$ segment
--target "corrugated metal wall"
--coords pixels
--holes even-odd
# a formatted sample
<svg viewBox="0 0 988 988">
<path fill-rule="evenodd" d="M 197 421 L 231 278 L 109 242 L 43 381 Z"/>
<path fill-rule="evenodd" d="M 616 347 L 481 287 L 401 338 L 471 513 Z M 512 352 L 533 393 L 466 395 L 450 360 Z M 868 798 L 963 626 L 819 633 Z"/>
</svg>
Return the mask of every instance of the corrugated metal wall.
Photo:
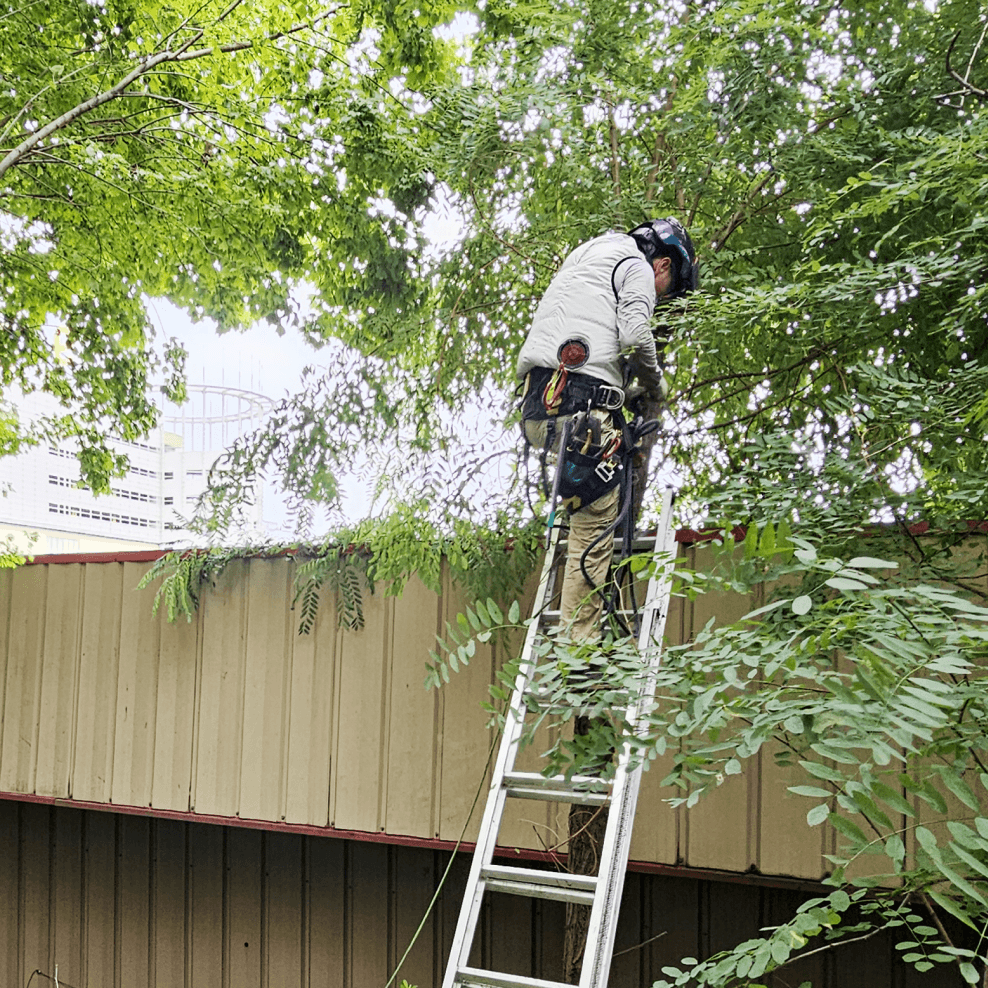
<svg viewBox="0 0 988 988">
<path fill-rule="evenodd" d="M 449 860 L 447 852 L 357 841 L 269 832 L 0 800 L 0 988 L 49 988 L 56 966 L 62 988 L 383 988 L 419 924 Z M 686 956 L 703 957 L 736 944 L 790 916 L 806 893 L 744 884 L 630 873 L 627 879 L 610 988 L 642 988 L 661 976 L 661 968 Z M 492 896 L 474 949 L 482 963 L 511 973 L 550 979 L 561 978 L 562 904 Z M 960 983 L 955 970 L 941 969 L 921 976 L 898 965 L 890 940 L 876 938 L 811 958 L 767 981 L 774 988 L 789 988 L 811 978 L 816 988 L 929 988 Z M 464 887 L 469 857 L 460 857 L 400 975 L 420 988 L 439 988 Z"/>
<path fill-rule="evenodd" d="M 367 596 L 363 631 L 338 631 L 332 601 L 324 603 L 312 634 L 299 636 L 291 599 L 292 564 L 283 558 L 233 562 L 207 593 L 194 623 L 151 618 L 151 593 L 134 591 L 147 562 L 46 563 L 0 572 L 0 683 L 3 689 L 0 731 L 0 792 L 284 823 L 455 841 L 460 835 L 487 761 L 490 738 L 480 706 L 499 658 L 493 648 L 480 648 L 472 664 L 439 693 L 423 690 L 424 664 L 436 638 L 465 602 L 448 584 L 439 596 L 413 578 L 401 597 Z M 662 803 L 662 764 L 645 776 L 631 855 L 640 861 L 816 878 L 823 873 L 832 835 L 805 826 L 806 801 L 786 794 L 784 774 L 767 757 L 750 760 L 744 772 L 688 813 Z M 743 596 L 706 595 L 693 602 L 675 601 L 667 628 L 670 641 L 685 641 L 715 613 L 723 620 L 739 616 L 761 603 Z M 566 827 L 559 806 L 544 809 L 526 802 L 501 833 L 506 844 L 537 849 L 556 843 Z M 478 812 L 465 837 L 472 840 L 479 822 Z"/>
</svg>

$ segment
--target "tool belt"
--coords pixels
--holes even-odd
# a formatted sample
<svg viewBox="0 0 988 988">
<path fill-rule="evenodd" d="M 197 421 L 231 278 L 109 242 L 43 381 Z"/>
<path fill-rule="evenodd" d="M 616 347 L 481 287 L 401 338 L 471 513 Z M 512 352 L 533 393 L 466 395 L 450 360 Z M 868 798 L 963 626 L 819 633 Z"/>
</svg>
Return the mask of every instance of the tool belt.
<svg viewBox="0 0 988 988">
<path fill-rule="evenodd" d="M 521 406 L 522 418 L 526 420 L 544 420 L 573 414 L 595 408 L 615 412 L 624 405 L 624 390 L 595 377 L 568 370 L 561 368 L 533 368 L 526 377 L 525 392 Z"/>
</svg>

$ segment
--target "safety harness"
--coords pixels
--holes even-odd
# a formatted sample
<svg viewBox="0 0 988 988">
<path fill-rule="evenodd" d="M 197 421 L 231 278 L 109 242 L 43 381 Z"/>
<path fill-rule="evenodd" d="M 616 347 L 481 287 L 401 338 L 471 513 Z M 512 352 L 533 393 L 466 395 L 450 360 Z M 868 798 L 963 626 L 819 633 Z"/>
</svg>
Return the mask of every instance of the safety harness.
<svg viewBox="0 0 988 988">
<path fill-rule="evenodd" d="M 658 421 L 645 421 L 640 415 L 629 423 L 621 412 L 625 396 L 623 389 L 591 376 L 575 372 L 562 361 L 556 369 L 534 368 L 526 377 L 521 407 L 522 421 L 545 421 L 546 427 L 545 440 L 539 453 L 543 491 L 549 502 L 547 545 L 554 524 L 557 504 L 561 503 L 572 514 L 620 486 L 618 518 L 581 554 L 580 567 L 585 580 L 603 599 L 605 611 L 628 635 L 633 632 L 620 617 L 620 588 L 612 583 L 610 592 L 594 584 L 587 571 L 586 560 L 594 547 L 620 529 L 622 534 L 615 566 L 632 554 L 635 519 L 631 517 L 631 506 L 634 502 L 634 473 L 632 466 L 641 438 L 657 428 Z M 596 410 L 607 411 L 616 434 L 604 443 L 600 419 L 591 413 Z M 556 449 L 556 469 L 551 489 L 548 483 L 547 455 Z M 632 580 L 630 609 L 638 616 Z M 531 445 L 526 434 L 526 464 Z"/>
<path fill-rule="evenodd" d="M 624 390 L 591 376 L 572 371 L 561 363 L 557 369 L 535 368 L 526 377 L 521 412 L 523 421 L 545 421 L 546 438 L 540 453 L 544 494 L 548 498 L 547 459 L 549 452 L 558 446 L 559 456 L 553 489 L 570 511 L 576 511 L 612 490 L 619 482 L 621 438 L 602 445 L 600 421 L 589 413 L 595 409 L 608 412 L 616 429 L 620 430 L 624 421 L 620 411 L 624 401 Z"/>
</svg>

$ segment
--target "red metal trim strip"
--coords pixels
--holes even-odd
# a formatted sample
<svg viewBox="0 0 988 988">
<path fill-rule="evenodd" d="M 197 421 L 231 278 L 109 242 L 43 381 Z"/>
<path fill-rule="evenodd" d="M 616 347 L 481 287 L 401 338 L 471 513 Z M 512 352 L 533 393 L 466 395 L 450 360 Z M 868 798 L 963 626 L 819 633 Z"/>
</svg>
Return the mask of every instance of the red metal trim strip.
<svg viewBox="0 0 988 988">
<path fill-rule="evenodd" d="M 89 553 L 74 553 L 35 555 L 27 561 L 27 565 L 37 565 L 71 563 L 102 563 L 125 562 L 153 562 L 171 550 L 155 549 L 144 549 L 113 552 Z"/>
<path fill-rule="evenodd" d="M 74 809 L 233 827 L 428 849 L 451 851 L 457 846 L 454 841 L 405 835 L 349 830 L 311 825 L 241 818 L 138 806 L 91 802 L 64 798 L 0 791 L 0 800 L 24 802 Z M 739 873 L 643 861 L 629 861 L 628 870 L 633 872 L 814 892 L 827 888 L 821 882 L 780 876 L 767 876 L 753 871 Z M 533 849 L 498 846 L 494 856 L 503 860 L 518 860 L 557 863 L 565 862 L 567 856 Z M 476 845 L 472 842 L 462 842 L 460 852 L 473 853 Z"/>
</svg>

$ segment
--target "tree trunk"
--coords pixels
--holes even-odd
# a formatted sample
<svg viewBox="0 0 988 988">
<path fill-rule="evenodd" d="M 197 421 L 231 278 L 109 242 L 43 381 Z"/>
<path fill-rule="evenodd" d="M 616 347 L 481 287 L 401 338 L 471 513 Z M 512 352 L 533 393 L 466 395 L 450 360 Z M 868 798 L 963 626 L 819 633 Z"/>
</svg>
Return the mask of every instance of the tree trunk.
<svg viewBox="0 0 988 988">
<path fill-rule="evenodd" d="M 574 874 L 597 874 L 608 814 L 607 808 L 573 805 L 570 810 L 568 824 L 568 870 Z M 563 979 L 572 984 L 578 983 L 581 971 L 591 910 L 589 906 L 567 903 L 565 914 L 563 960 Z M 577 735 L 589 734 L 590 719 L 585 717 L 576 717 L 574 730 Z"/>
</svg>

